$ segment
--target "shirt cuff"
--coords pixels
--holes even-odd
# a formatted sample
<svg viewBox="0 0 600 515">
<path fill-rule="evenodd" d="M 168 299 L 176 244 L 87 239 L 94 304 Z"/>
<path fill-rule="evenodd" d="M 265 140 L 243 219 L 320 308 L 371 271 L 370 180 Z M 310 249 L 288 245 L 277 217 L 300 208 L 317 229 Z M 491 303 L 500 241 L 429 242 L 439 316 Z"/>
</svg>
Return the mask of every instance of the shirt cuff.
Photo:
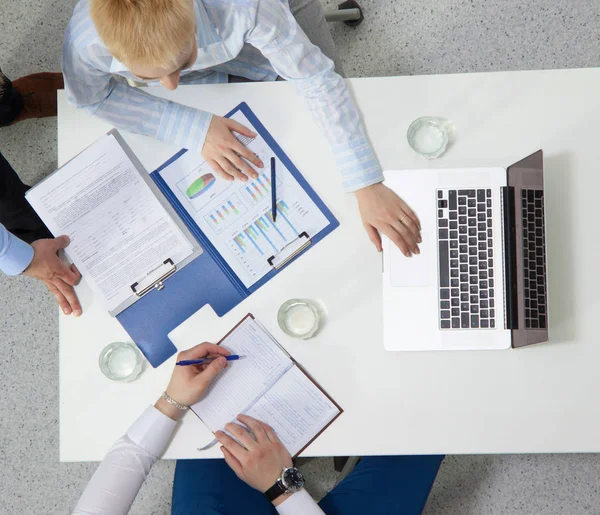
<svg viewBox="0 0 600 515">
<path fill-rule="evenodd" d="M 30 264 L 34 255 L 34 251 L 32 246 L 13 235 L 7 232 L 7 243 L 4 252 L 0 256 L 0 268 L 6 275 L 13 276 L 20 274 L 25 271 Z"/>
<path fill-rule="evenodd" d="M 316 502 L 306 490 L 302 489 L 288 497 L 286 500 L 276 507 L 277 511 L 280 515 L 324 515 L 324 513 Z"/>
<path fill-rule="evenodd" d="M 156 135 L 157 139 L 164 141 L 189 150 L 197 150 L 201 152 L 204 144 L 209 127 L 213 117 L 211 113 L 186 106 L 173 102 L 169 102 L 162 116 L 158 131 Z"/>
<path fill-rule="evenodd" d="M 337 165 L 341 173 L 343 187 L 346 192 L 352 192 L 379 182 L 384 180 L 382 169 L 372 148 L 366 137 L 351 142 L 337 145 L 333 147 L 333 154 Z"/>
<path fill-rule="evenodd" d="M 176 426 L 177 422 L 173 420 L 158 410 L 153 406 L 149 406 L 145 411 L 128 430 L 127 435 L 130 440 L 153 456 L 157 457 L 161 455 L 165 448 Z"/>
</svg>

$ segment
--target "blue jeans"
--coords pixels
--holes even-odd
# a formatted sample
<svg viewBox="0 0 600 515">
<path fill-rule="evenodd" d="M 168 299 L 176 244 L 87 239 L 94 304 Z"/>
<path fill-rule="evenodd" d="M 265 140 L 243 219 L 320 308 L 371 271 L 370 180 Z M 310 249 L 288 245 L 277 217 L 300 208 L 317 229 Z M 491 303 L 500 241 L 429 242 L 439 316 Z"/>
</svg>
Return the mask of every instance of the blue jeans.
<svg viewBox="0 0 600 515">
<path fill-rule="evenodd" d="M 379 457 L 364 457 L 350 474 L 318 504 L 327 515 L 419 515 L 422 511 L 444 456 L 383 456 Z M 181 460 L 177 462 L 173 490 L 172 515 L 276 515 L 276 511 L 263 495 L 241 481 L 223 460 Z"/>
</svg>

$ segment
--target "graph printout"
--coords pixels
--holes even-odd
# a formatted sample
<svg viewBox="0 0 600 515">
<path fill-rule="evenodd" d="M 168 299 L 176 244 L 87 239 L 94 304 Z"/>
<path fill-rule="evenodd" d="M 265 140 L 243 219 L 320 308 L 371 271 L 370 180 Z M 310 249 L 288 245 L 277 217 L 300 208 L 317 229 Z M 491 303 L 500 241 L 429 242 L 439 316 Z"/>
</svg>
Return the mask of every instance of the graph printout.
<svg viewBox="0 0 600 515">
<path fill-rule="evenodd" d="M 278 253 L 288 244 L 297 239 L 300 233 L 307 232 L 310 237 L 316 235 L 328 225 L 328 220 L 260 135 L 255 138 L 239 137 L 240 141 L 256 154 L 266 166 L 262 169 L 257 169 L 259 176 L 255 179 L 228 181 L 217 176 L 197 152 L 189 151 L 159 172 L 163 179 L 189 214 L 247 288 L 251 287 L 272 269 L 267 260 Z M 271 213 L 271 185 L 270 162 L 271 156 L 276 158 L 277 217 L 274 223 Z M 243 113 L 238 111 L 231 117 L 257 132 Z"/>
</svg>

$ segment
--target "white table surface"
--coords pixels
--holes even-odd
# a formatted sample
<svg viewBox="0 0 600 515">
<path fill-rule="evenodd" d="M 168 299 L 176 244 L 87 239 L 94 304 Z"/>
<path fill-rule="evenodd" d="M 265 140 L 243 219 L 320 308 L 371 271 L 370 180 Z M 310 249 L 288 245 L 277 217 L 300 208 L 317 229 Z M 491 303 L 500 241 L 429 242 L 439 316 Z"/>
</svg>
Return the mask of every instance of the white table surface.
<svg viewBox="0 0 600 515">
<path fill-rule="evenodd" d="M 341 222 L 341 226 L 281 274 L 220 319 L 207 305 L 169 335 L 180 350 L 205 340 L 217 340 L 247 312 L 253 312 L 300 363 L 304 365 L 345 410 L 344 414 L 309 447 L 304 455 L 361 455 L 374 454 L 600 452 L 599 365 L 600 281 L 597 269 L 600 259 L 598 219 L 599 168 L 600 69 L 385 78 L 354 79 L 350 82 L 383 169 L 497 165 L 506 166 L 542 147 L 545 154 L 550 343 L 524 349 L 487 352 L 390 353 L 383 350 L 381 310 L 381 260 L 364 233 L 353 196 L 342 194 L 340 181 L 322 136 L 290 83 L 215 85 L 179 88 L 176 92 L 155 91 L 171 99 L 222 114 L 243 100 L 249 104 Z M 103 377 L 96 362 L 101 349 L 110 341 L 130 339 L 117 321 L 104 312 L 84 282 L 78 289 L 85 313 L 79 320 L 60 315 L 60 460 L 65 461 L 100 460 L 111 445 L 165 388 L 174 364 L 173 358 L 158 369 L 150 368 L 133 384 L 112 383 Z M 423 115 L 445 116 L 456 124 L 456 142 L 443 158 L 429 164 L 415 155 L 406 144 L 405 131 L 412 120 Z M 320 300 L 329 312 L 325 329 L 315 338 L 304 343 L 286 337 L 276 325 L 277 306 L 290 297 L 306 297 Z M 103 122 L 69 106 L 61 93 L 59 97 L 59 163 L 63 163 L 111 128 Z M 184 417 L 164 456 L 168 458 L 216 457 L 217 449 L 200 454 L 195 449 L 209 440 L 210 434 L 192 413 Z M 177 150 L 148 138 L 124 135 L 149 172 Z"/>
</svg>

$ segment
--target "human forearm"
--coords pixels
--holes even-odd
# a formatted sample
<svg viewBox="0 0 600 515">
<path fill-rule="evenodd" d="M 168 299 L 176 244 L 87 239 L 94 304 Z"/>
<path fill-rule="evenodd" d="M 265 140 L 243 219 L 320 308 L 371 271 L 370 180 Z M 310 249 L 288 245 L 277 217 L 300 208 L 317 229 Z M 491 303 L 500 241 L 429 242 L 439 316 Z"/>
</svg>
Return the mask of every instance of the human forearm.
<svg viewBox="0 0 600 515">
<path fill-rule="evenodd" d="M 287 7 L 276 0 L 264 0 L 259 3 L 256 19 L 256 25 L 250 33 L 248 42 L 259 49 L 269 60 L 275 71 L 284 78 L 294 83 L 299 94 L 305 98 L 308 107 L 328 142 L 341 175 L 345 191 L 353 191 L 383 181 L 383 176 L 381 168 L 365 133 L 363 122 L 345 81 L 334 70 L 334 63 L 324 55 L 319 48 L 312 44 L 298 25 Z"/>
<path fill-rule="evenodd" d="M 127 513 L 140 488 L 158 457 L 163 451 L 176 425 L 175 421 L 154 407 L 149 407 L 121 439 L 113 446 L 97 469 L 81 497 L 73 513 L 77 515 L 104 514 L 118 515 Z"/>
</svg>

